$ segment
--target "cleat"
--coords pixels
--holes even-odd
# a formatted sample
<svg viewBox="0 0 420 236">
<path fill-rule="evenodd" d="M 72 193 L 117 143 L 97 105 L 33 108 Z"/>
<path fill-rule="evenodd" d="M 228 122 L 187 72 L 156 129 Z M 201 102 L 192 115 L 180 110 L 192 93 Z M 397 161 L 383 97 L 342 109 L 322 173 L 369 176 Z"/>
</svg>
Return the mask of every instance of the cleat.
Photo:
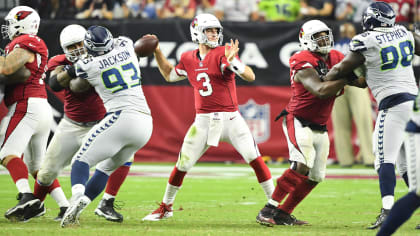
<svg viewBox="0 0 420 236">
<path fill-rule="evenodd" d="M 61 223 L 61 219 L 62 220 L 65 213 L 68 208 L 69 207 L 60 207 L 60 211 L 58 215 L 52 220 L 56 221 L 60 221 Z"/>
<path fill-rule="evenodd" d="M 260 211 L 256 219 L 256 221 L 262 225 L 268 226 L 279 225 L 305 225 L 310 224 L 306 221 L 298 220 L 297 218 L 292 215 L 287 213 L 280 209 L 275 207 L 275 206 L 268 204 L 266 204 L 264 208 Z"/>
<path fill-rule="evenodd" d="M 273 218 L 276 207 L 272 205 L 267 203 L 264 207 L 263 210 L 262 208 L 256 218 L 256 222 L 262 225 L 268 226 L 272 226 L 276 224 Z"/>
<path fill-rule="evenodd" d="M 24 213 L 24 217 L 23 221 L 26 222 L 28 222 L 30 219 L 42 216 L 46 213 L 46 210 L 43 202 L 40 203 L 42 204 L 35 204 L 30 207 L 25 208 Z"/>
<path fill-rule="evenodd" d="M 169 218 L 173 216 L 172 204 L 170 204 L 168 205 L 162 202 L 159 207 L 159 208 L 154 211 L 143 218 L 142 221 L 158 221 L 162 219 Z"/>
<path fill-rule="evenodd" d="M 420 230 L 420 224 L 418 224 L 415 228 L 415 229 Z"/>
<path fill-rule="evenodd" d="M 95 214 L 101 217 L 104 217 L 106 220 L 114 222 L 123 222 L 123 214 L 122 216 L 119 212 L 115 211 L 115 208 L 118 209 L 121 207 L 114 207 L 114 198 L 111 198 L 107 200 L 103 199 L 99 202 L 98 207 L 94 210 Z"/>
<path fill-rule="evenodd" d="M 377 217 L 376 220 L 372 225 L 367 227 L 367 229 L 375 229 L 379 228 L 386 219 L 389 214 L 390 210 L 387 210 L 383 208 L 382 207 L 381 212 Z"/>
<path fill-rule="evenodd" d="M 5 217 L 11 221 L 24 221 L 25 219 L 24 215 L 27 208 L 39 208 L 40 204 L 41 204 L 40 200 L 35 197 L 32 193 L 19 193 L 17 196 L 17 200 L 19 200 L 18 204 L 14 207 L 9 209 L 5 214 Z"/>
<path fill-rule="evenodd" d="M 62 228 L 77 225 L 79 225 L 79 219 L 80 215 L 85 208 L 89 205 L 90 201 L 88 197 L 83 195 L 77 199 L 75 199 L 73 203 L 69 206 L 64 215 L 62 219 L 60 224 Z"/>
</svg>

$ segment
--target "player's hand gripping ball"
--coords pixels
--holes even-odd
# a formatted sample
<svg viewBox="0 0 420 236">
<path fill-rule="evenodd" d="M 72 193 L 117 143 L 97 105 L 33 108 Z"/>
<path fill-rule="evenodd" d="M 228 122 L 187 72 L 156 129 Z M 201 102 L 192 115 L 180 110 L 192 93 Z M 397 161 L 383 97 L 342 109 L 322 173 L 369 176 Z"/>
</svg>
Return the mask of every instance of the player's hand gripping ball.
<svg viewBox="0 0 420 236">
<path fill-rule="evenodd" d="M 156 37 L 157 36 L 150 35 L 146 35 L 138 39 L 134 44 L 134 48 L 137 55 L 137 56 L 142 57 L 146 57 L 151 56 L 154 52 L 157 46 L 159 41 Z"/>
</svg>

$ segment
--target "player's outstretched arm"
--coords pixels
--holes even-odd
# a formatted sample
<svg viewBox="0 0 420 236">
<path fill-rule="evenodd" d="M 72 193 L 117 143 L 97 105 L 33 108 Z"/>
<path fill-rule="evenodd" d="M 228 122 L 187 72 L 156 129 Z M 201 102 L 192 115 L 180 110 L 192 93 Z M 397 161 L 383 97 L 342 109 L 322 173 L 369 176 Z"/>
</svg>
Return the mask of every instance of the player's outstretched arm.
<svg viewBox="0 0 420 236">
<path fill-rule="evenodd" d="M 255 80 L 255 75 L 252 69 L 248 66 L 247 66 L 239 60 L 236 57 L 239 51 L 239 41 L 236 39 L 234 42 L 231 38 L 230 43 L 231 44 L 226 44 L 225 47 L 225 55 L 227 59 L 227 60 L 230 64 L 228 68 L 238 75 L 243 79 L 246 81 L 251 82 Z"/>
<path fill-rule="evenodd" d="M 60 91 L 65 88 L 69 87 L 69 82 L 71 79 L 71 78 L 64 69 L 64 66 L 60 65 L 62 66 L 57 66 L 51 73 L 48 82 L 49 85 L 52 90 L 57 92 Z"/>
<path fill-rule="evenodd" d="M 0 84 L 9 84 L 22 83 L 24 82 L 30 77 L 31 73 L 25 66 L 22 67 L 12 74 L 8 75 L 0 75 Z"/>
<path fill-rule="evenodd" d="M 156 59 L 158 66 L 160 72 L 166 81 L 170 82 L 170 74 L 174 67 L 167 59 L 161 50 L 159 44 L 158 44 L 155 50 L 154 55 Z"/>
<path fill-rule="evenodd" d="M 306 90 L 307 90 L 312 94 L 321 99 L 324 99 L 329 97 L 334 96 L 346 85 L 346 80 L 322 81 L 316 70 L 313 68 L 306 68 L 308 69 L 299 70 L 294 77 L 294 81 L 302 83 Z"/>
<path fill-rule="evenodd" d="M 365 60 L 364 56 L 360 53 L 351 51 L 346 56 L 341 62 L 333 66 L 329 72 L 327 74 L 324 79 L 325 81 L 329 81 L 341 79 L 348 79 L 348 76 L 357 68 L 363 65 L 363 64 Z"/>
<path fill-rule="evenodd" d="M 12 52 L 5 57 L 0 57 L 0 74 L 5 75 L 10 75 L 17 71 L 19 69 L 23 67 L 26 63 L 31 62 L 36 59 L 33 53 L 25 49 L 21 48 L 15 48 Z"/>
</svg>

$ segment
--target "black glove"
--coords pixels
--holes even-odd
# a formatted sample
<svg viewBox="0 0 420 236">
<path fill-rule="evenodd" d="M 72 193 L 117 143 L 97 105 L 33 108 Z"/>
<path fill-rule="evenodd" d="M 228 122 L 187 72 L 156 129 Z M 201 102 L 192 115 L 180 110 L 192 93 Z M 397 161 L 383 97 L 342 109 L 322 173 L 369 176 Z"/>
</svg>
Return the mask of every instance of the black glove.
<svg viewBox="0 0 420 236">
<path fill-rule="evenodd" d="M 315 69 L 320 76 L 325 76 L 328 72 L 329 70 L 327 66 L 323 60 L 319 60 L 317 63 L 319 64 L 315 67 Z"/>
<path fill-rule="evenodd" d="M 76 74 L 74 65 L 67 65 L 63 68 L 66 72 L 67 70 L 68 75 L 72 78 L 76 78 L 77 77 Z"/>
</svg>

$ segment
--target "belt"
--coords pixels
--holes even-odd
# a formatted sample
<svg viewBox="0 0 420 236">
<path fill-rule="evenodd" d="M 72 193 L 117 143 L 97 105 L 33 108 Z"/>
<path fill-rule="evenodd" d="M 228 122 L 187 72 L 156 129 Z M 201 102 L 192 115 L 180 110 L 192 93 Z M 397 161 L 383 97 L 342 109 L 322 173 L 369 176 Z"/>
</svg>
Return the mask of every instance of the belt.
<svg viewBox="0 0 420 236">
<path fill-rule="evenodd" d="M 68 117 L 69 116 L 64 115 L 64 117 L 63 118 L 73 124 L 84 127 L 91 127 L 95 125 L 100 122 L 100 120 L 87 122 L 78 122 L 73 120 Z"/>
</svg>

